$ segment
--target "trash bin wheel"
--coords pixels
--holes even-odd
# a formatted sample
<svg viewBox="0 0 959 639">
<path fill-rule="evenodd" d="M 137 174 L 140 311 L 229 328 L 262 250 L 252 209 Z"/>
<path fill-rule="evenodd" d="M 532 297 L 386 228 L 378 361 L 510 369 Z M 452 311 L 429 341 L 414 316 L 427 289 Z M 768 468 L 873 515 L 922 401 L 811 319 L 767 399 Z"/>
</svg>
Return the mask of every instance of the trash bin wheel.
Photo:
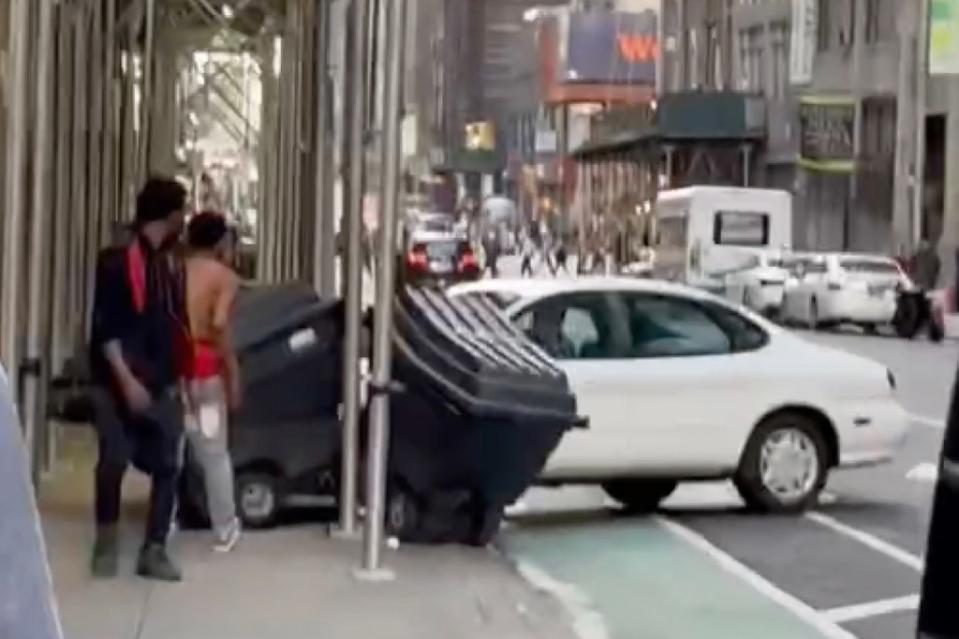
<svg viewBox="0 0 959 639">
<path fill-rule="evenodd" d="M 274 526 L 282 503 L 282 498 L 277 478 L 272 474 L 260 471 L 239 472 L 236 481 L 236 495 L 238 514 L 245 527 L 256 529 L 268 528 Z"/>
<path fill-rule="evenodd" d="M 622 504 L 627 512 L 634 513 L 644 513 L 654 511 L 662 501 L 676 489 L 678 482 L 674 480 L 664 479 L 621 479 L 607 482 L 603 484 L 604 491 L 613 499 Z"/>
<path fill-rule="evenodd" d="M 478 547 L 484 547 L 490 544 L 497 535 L 499 531 L 503 516 L 502 509 L 488 506 L 484 504 L 475 504 L 473 510 L 473 530 L 468 540 L 469 544 Z"/>
<path fill-rule="evenodd" d="M 397 481 L 392 481 L 389 486 L 387 493 L 387 499 L 385 517 L 385 528 L 388 535 L 396 537 L 402 540 L 406 540 L 415 536 L 420 527 L 422 518 L 422 505 L 420 500 L 404 483 Z"/>
</svg>

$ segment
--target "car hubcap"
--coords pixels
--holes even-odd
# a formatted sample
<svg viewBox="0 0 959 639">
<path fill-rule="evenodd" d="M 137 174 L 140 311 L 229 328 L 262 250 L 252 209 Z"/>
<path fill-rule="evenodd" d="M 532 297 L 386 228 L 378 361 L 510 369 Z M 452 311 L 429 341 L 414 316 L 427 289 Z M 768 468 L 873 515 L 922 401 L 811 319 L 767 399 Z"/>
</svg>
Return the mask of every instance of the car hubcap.
<svg viewBox="0 0 959 639">
<path fill-rule="evenodd" d="M 805 432 L 790 428 L 775 431 L 767 438 L 762 447 L 760 459 L 760 471 L 764 487 L 783 502 L 794 502 L 804 499 L 813 489 L 819 472 L 819 460 L 815 444 Z"/>
<path fill-rule="evenodd" d="M 241 504 L 243 511 L 249 516 L 256 518 L 263 518 L 268 516 L 273 511 L 274 507 L 275 498 L 271 489 L 265 485 L 259 484 L 251 484 L 244 487 L 241 497 Z"/>
</svg>

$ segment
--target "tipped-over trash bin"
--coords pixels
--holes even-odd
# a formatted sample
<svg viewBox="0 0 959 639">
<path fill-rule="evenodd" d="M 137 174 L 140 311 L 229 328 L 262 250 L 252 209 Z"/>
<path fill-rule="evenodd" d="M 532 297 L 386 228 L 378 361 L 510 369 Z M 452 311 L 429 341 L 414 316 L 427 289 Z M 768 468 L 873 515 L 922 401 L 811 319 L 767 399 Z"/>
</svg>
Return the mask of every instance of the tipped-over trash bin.
<svg viewBox="0 0 959 639">
<path fill-rule="evenodd" d="M 506 506 L 516 500 L 536 478 L 566 431 L 578 423 L 575 400 L 565 377 L 548 356 L 509 323 L 495 306 L 479 298 L 449 298 L 435 290 L 408 288 L 399 293 L 395 302 L 394 379 L 401 388 L 391 399 L 391 427 L 387 520 L 388 531 L 411 542 L 458 542 L 484 545 L 496 534 Z"/>
<path fill-rule="evenodd" d="M 243 404 L 229 421 L 229 446 L 236 475 L 238 511 L 246 526 L 261 527 L 273 524 L 287 494 L 334 494 L 341 436 L 337 410 L 341 399 L 341 348 L 343 328 L 342 304 L 338 301 L 321 301 L 309 286 L 291 285 L 249 287 L 238 296 L 232 335 L 240 364 L 243 389 Z M 192 463 L 186 463 L 178 513 L 186 523 L 206 525 L 206 505 L 202 476 Z"/>
</svg>

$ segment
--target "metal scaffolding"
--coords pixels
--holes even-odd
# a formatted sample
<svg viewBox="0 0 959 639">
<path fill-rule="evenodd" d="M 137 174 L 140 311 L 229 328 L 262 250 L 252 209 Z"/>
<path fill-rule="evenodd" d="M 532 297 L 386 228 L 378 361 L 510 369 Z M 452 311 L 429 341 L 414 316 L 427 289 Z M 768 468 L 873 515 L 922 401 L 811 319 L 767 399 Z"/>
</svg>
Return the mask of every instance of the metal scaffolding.
<svg viewBox="0 0 959 639">
<path fill-rule="evenodd" d="M 322 296 L 335 295 L 337 249 L 343 249 L 343 283 L 348 317 L 345 355 L 342 529 L 354 535 L 359 465 L 359 343 L 364 196 L 368 186 L 378 185 L 382 207 L 377 297 L 380 308 L 391 308 L 393 231 L 398 208 L 400 129 L 406 3 L 363 0 L 93 0 L 0 0 L 0 45 L 7 67 L 0 135 L 5 143 L 0 278 L 0 357 L 20 408 L 35 477 L 54 462 L 56 430 L 47 417 L 46 394 L 50 379 L 85 369 L 94 265 L 99 250 L 119 239 L 117 231 L 133 217 L 136 192 L 150 174 L 176 175 L 193 184 L 195 205 L 203 205 L 199 179 L 206 161 L 197 144 L 209 130 L 223 131 L 235 141 L 244 161 L 229 184 L 233 208 L 255 208 L 256 276 L 264 282 L 301 279 L 312 283 Z M 368 525 L 363 566 L 370 572 L 378 568 L 388 435 L 386 395 L 374 399 Z M 376 319 L 374 382 L 382 388 L 389 382 L 389 316 L 381 312 Z M 378 140 L 381 157 L 373 159 L 383 177 L 370 176 L 370 140 Z M 345 247 L 336 244 L 336 209 L 342 210 Z M 346 88 L 341 118 L 335 118 L 336 87 Z M 339 32 L 347 35 L 339 53 L 330 46 Z M 342 183 L 342 201 L 333 196 L 338 175 Z M 338 67 L 340 83 L 330 75 Z"/>
</svg>

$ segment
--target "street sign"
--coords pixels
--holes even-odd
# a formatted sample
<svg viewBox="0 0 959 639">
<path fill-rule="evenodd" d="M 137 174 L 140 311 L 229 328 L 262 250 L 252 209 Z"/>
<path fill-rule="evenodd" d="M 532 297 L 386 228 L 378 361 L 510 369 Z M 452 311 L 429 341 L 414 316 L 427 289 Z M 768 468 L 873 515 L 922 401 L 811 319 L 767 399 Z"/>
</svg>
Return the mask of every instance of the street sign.
<svg viewBox="0 0 959 639">
<path fill-rule="evenodd" d="M 929 20 L 929 74 L 934 75 L 952 75 L 959 74 L 959 0 L 931 0 Z"/>
</svg>

